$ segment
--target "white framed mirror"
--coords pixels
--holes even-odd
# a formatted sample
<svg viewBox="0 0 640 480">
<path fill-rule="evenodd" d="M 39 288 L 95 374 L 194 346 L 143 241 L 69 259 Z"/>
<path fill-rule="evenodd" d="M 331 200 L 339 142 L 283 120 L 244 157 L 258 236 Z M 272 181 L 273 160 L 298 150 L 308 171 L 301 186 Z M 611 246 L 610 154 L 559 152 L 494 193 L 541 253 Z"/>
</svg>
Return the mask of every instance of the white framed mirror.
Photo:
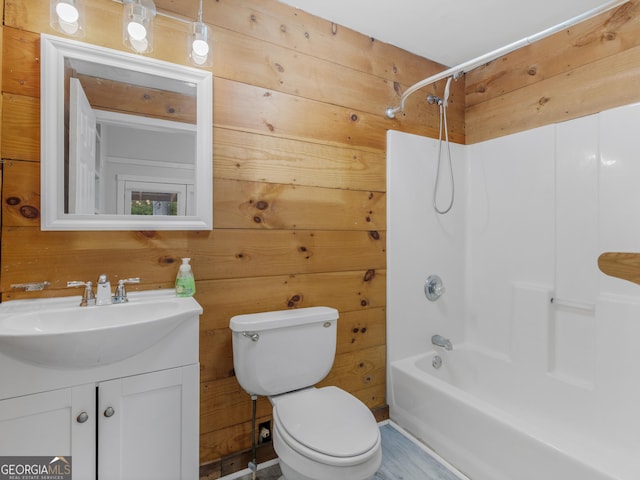
<svg viewBox="0 0 640 480">
<path fill-rule="evenodd" d="M 213 81 L 211 72 L 53 36 L 41 34 L 41 230 L 212 230 L 212 109 Z"/>
</svg>

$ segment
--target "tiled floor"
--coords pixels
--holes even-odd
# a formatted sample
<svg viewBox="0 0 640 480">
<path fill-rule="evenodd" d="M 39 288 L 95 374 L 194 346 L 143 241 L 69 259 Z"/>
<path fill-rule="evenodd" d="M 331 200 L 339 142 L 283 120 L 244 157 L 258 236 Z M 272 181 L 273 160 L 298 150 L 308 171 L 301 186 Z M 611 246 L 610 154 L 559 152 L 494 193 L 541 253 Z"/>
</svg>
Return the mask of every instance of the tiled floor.
<svg viewBox="0 0 640 480">
<path fill-rule="evenodd" d="M 382 463 L 381 467 L 374 477 L 375 480 L 464 480 L 465 476 L 457 475 L 445 467 L 434 458 L 395 428 L 390 424 L 381 426 L 382 448 Z M 279 480 L 281 473 L 277 464 L 257 472 L 256 479 L 261 480 Z M 253 475 L 249 474 L 239 478 L 239 480 L 251 480 Z"/>
</svg>

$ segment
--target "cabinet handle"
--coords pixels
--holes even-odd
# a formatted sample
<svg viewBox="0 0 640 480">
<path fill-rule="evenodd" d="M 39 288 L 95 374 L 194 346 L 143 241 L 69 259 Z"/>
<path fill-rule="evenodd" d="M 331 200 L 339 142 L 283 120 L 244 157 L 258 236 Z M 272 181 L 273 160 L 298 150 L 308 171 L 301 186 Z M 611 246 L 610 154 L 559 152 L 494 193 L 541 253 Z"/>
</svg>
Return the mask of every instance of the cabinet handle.
<svg viewBox="0 0 640 480">
<path fill-rule="evenodd" d="M 87 413 L 88 412 L 81 412 L 77 417 L 77 422 L 80 423 L 84 423 L 88 420 L 89 416 Z"/>
<path fill-rule="evenodd" d="M 104 416 L 106 417 L 110 417 L 114 415 L 115 414 L 115 410 L 111 407 L 108 407 L 104 412 Z"/>
</svg>

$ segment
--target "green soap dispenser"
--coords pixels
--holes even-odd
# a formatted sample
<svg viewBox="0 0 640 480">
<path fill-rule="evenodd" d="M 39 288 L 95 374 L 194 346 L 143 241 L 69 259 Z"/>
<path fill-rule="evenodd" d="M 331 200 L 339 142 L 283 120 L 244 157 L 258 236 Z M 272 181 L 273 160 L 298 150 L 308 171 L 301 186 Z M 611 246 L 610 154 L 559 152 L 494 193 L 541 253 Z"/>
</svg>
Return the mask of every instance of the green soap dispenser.
<svg viewBox="0 0 640 480">
<path fill-rule="evenodd" d="M 182 265 L 180 265 L 176 278 L 175 285 L 176 295 L 179 297 L 192 297 L 196 292 L 195 281 L 190 263 L 190 258 L 182 258 Z"/>
</svg>

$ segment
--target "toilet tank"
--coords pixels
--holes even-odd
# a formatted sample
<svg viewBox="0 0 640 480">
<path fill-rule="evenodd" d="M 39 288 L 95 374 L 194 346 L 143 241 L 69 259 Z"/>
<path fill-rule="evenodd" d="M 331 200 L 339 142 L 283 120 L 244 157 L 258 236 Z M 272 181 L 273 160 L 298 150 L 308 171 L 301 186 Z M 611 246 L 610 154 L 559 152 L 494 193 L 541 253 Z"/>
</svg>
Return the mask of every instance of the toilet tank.
<svg viewBox="0 0 640 480">
<path fill-rule="evenodd" d="M 305 308 L 233 316 L 230 322 L 232 336 L 234 367 L 237 379 L 243 389 L 251 394 L 271 396 L 311 386 L 322 380 L 329 372 L 333 364 L 336 348 L 336 338 L 338 310 L 328 307 L 311 307 Z"/>
</svg>

